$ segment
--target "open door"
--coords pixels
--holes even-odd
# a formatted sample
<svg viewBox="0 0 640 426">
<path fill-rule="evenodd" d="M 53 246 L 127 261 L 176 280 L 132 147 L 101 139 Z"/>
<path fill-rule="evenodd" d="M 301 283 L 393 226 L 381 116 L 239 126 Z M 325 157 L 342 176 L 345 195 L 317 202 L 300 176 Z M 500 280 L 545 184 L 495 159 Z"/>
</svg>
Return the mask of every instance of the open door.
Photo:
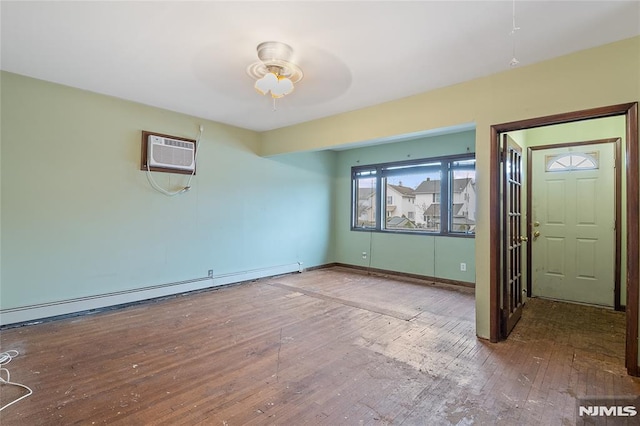
<svg viewBox="0 0 640 426">
<path fill-rule="evenodd" d="M 621 115 L 625 116 L 625 135 L 624 170 L 626 174 L 626 190 L 621 192 L 626 204 L 626 227 L 627 233 L 626 256 L 626 315 L 627 323 L 625 361 L 628 374 L 636 376 L 640 375 L 639 343 L 640 289 L 640 228 L 640 165 L 638 121 L 638 102 L 633 102 L 516 121 L 491 125 L 491 143 L 489 176 L 490 184 L 489 200 L 490 204 L 490 282 L 490 322 L 489 337 L 492 342 L 498 342 L 519 317 L 519 310 L 522 306 L 522 279 L 513 268 L 505 274 L 505 270 L 517 256 L 508 246 L 514 246 L 513 239 L 517 233 L 509 226 L 508 215 L 503 215 L 502 203 L 507 194 L 500 193 L 512 185 L 506 183 L 508 155 L 505 155 L 503 135 L 508 132 L 557 124 L 574 122 Z M 516 254 L 520 250 L 520 246 L 515 249 Z M 510 236 L 502 237 L 508 231 Z"/>
<path fill-rule="evenodd" d="M 523 301 L 522 248 L 527 238 L 522 235 L 521 223 L 522 219 L 522 148 L 505 133 L 503 139 L 502 159 L 503 163 L 502 171 L 503 193 L 503 206 L 502 213 L 503 225 L 502 258 L 503 266 L 501 316 L 501 337 L 506 338 L 522 315 Z"/>
</svg>

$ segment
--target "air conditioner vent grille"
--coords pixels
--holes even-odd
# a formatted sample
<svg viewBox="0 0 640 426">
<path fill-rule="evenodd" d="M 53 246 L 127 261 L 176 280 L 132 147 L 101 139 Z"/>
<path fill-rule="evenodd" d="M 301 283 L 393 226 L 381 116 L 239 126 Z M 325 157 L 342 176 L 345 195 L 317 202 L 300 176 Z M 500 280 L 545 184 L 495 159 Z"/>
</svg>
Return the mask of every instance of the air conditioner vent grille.
<svg viewBox="0 0 640 426">
<path fill-rule="evenodd" d="M 192 150 L 194 144 L 190 143 L 171 139 L 164 138 L 164 144 L 167 145 L 179 147 L 183 148 L 187 148 Z"/>
<path fill-rule="evenodd" d="M 156 135 L 148 135 L 148 153 L 149 165 L 152 167 L 158 167 L 172 169 L 176 169 L 188 171 L 193 171 L 195 167 L 195 143 L 170 138 Z"/>
<path fill-rule="evenodd" d="M 176 167 L 187 167 L 191 165 L 193 160 L 193 151 L 186 149 L 176 149 L 172 147 L 159 145 L 154 148 L 152 153 L 153 157 L 153 163 L 158 164 L 164 164 Z M 170 143 L 165 145 L 171 145 Z"/>
</svg>

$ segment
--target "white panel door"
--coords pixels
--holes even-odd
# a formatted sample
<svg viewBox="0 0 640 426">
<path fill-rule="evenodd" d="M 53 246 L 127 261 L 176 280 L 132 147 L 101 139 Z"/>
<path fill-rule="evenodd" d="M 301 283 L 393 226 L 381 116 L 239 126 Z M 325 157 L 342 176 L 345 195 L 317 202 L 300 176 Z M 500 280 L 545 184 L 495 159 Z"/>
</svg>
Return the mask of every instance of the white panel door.
<svg viewBox="0 0 640 426">
<path fill-rule="evenodd" d="M 614 307 L 615 243 L 615 202 L 614 143 L 532 151 L 532 166 L 532 238 L 532 295 L 541 297 Z M 596 169 L 585 167 L 593 160 L 597 165 Z"/>
</svg>

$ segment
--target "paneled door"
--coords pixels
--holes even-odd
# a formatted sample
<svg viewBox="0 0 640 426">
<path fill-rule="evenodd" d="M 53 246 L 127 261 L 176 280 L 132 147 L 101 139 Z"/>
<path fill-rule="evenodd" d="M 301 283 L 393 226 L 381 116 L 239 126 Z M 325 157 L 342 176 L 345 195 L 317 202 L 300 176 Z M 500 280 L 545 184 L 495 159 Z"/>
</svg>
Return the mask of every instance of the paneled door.
<svg viewBox="0 0 640 426">
<path fill-rule="evenodd" d="M 615 267 L 615 201 L 614 144 L 604 144 L 536 150 L 532 155 L 532 296 L 614 307 Z"/>
</svg>

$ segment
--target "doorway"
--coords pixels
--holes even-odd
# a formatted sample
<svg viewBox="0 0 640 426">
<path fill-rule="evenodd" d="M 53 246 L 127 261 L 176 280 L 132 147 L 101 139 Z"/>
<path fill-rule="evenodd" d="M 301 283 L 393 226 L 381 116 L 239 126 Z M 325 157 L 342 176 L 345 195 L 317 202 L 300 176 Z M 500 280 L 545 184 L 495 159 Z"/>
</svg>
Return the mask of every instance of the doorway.
<svg viewBox="0 0 640 426">
<path fill-rule="evenodd" d="M 625 364 L 628 374 L 638 376 L 638 314 L 639 294 L 638 290 L 640 250 L 638 246 L 639 234 L 639 190 L 638 163 L 639 159 L 638 142 L 638 103 L 629 103 L 519 121 L 491 126 L 490 201 L 491 208 L 490 219 L 490 338 L 493 343 L 507 337 L 502 331 L 508 328 L 504 325 L 505 309 L 509 309 L 509 294 L 504 293 L 501 279 L 504 275 L 505 267 L 502 257 L 505 242 L 501 208 L 505 202 L 503 189 L 501 144 L 502 135 L 509 132 L 563 123 L 569 123 L 606 117 L 625 116 L 625 134 L 626 142 L 623 166 L 627 183 L 626 190 L 622 195 L 626 202 L 626 225 L 627 235 L 626 254 L 626 318 Z M 529 228 L 531 220 L 526 226 Z"/>
<path fill-rule="evenodd" d="M 588 304 L 621 309 L 620 293 L 621 227 L 621 139 L 613 139 L 573 142 L 529 147 L 527 159 L 527 216 L 528 220 L 527 281 L 527 296 Z"/>
</svg>

